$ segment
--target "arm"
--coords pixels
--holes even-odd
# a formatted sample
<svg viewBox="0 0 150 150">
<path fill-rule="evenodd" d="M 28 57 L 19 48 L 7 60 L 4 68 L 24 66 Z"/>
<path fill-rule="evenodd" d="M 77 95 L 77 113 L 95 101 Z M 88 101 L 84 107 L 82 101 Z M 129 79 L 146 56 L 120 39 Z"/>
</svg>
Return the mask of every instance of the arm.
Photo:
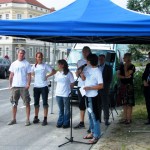
<svg viewBox="0 0 150 150">
<path fill-rule="evenodd" d="M 97 85 L 88 87 L 84 87 L 84 89 L 85 91 L 90 90 L 99 90 L 103 88 L 103 84 L 99 84 Z"/>
<path fill-rule="evenodd" d="M 82 73 L 84 72 L 80 73 L 80 76 L 83 81 L 87 80 L 86 79 L 85 75 Z"/>
<path fill-rule="evenodd" d="M 31 81 L 31 73 L 28 73 L 27 76 L 27 83 L 26 88 L 29 89 Z"/>
<path fill-rule="evenodd" d="M 125 79 L 125 76 L 121 75 L 120 74 L 120 70 L 118 70 L 117 73 L 117 77 L 120 79 Z"/>
<path fill-rule="evenodd" d="M 72 90 L 74 86 L 74 83 L 71 83 L 70 86 Z"/>
<path fill-rule="evenodd" d="M 128 70 L 128 67 L 130 67 L 126 64 L 125 63 L 124 69 L 125 73 L 125 77 L 129 78 L 128 77 L 130 78 L 133 73 L 135 70 L 134 65 L 132 69 Z"/>
<path fill-rule="evenodd" d="M 10 72 L 9 79 L 9 88 L 12 88 L 12 79 L 13 81 L 14 73 L 12 72 Z"/>
<path fill-rule="evenodd" d="M 47 79 L 47 78 L 54 75 L 54 73 L 55 75 L 57 71 L 54 69 L 53 69 L 51 73 L 47 75 L 46 76 L 46 81 Z"/>
</svg>

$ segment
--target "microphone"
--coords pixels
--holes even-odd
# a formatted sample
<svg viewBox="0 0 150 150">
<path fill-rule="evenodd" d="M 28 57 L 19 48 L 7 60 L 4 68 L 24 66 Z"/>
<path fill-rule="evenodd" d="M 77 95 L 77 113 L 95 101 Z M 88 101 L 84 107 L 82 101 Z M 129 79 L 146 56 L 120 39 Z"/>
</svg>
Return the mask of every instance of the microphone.
<svg viewBox="0 0 150 150">
<path fill-rule="evenodd" d="M 79 70 L 83 70 L 85 66 L 86 68 L 87 64 L 85 64 L 81 66 L 77 69 Z"/>
</svg>

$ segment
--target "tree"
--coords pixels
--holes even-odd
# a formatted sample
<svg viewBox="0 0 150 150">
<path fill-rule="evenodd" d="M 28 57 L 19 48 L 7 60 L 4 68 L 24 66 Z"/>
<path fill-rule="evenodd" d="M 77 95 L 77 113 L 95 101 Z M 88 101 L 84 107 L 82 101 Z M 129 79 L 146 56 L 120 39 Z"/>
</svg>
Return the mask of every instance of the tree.
<svg viewBox="0 0 150 150">
<path fill-rule="evenodd" d="M 150 14 L 150 0 L 128 0 L 127 4 L 127 8 L 133 10 L 144 13 L 149 14 Z"/>
<path fill-rule="evenodd" d="M 127 8 L 135 11 L 141 12 L 146 14 L 150 14 L 150 0 L 128 0 L 127 4 Z M 147 45 L 141 44 L 133 44 L 129 45 L 129 52 L 131 52 L 135 60 L 140 58 L 143 57 L 143 56 L 142 52 L 147 51 L 147 52 L 150 51 L 150 46 L 148 43 Z"/>
</svg>

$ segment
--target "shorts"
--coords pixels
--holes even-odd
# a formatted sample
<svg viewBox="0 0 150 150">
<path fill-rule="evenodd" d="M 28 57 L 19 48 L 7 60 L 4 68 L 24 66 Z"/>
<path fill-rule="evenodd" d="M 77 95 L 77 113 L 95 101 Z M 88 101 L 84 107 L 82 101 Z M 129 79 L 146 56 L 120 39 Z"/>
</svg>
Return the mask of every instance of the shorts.
<svg viewBox="0 0 150 150">
<path fill-rule="evenodd" d="M 84 95 L 83 98 L 80 92 L 79 87 L 77 90 L 78 94 L 79 104 L 79 108 L 81 111 L 85 111 L 86 110 L 85 97 Z"/>
<path fill-rule="evenodd" d="M 11 90 L 12 94 L 10 100 L 10 101 L 12 104 L 17 106 L 18 104 L 18 102 L 20 98 L 21 97 L 24 103 L 24 105 L 29 104 L 30 104 L 31 99 L 30 96 L 28 89 L 27 89 L 24 87 L 13 87 Z"/>
</svg>

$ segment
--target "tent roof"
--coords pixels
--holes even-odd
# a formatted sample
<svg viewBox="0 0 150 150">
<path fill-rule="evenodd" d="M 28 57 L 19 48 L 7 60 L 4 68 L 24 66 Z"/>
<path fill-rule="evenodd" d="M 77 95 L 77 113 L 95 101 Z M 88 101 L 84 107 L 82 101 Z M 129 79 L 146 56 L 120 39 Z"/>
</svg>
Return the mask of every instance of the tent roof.
<svg viewBox="0 0 150 150">
<path fill-rule="evenodd" d="M 60 10 L 50 14 L 35 18 L 31 19 L 19 20 L 13 21 L 15 20 L 0 20 L 0 35 L 8 35 L 26 37 L 41 40 L 53 42 L 80 43 L 80 42 L 85 43 L 89 42 L 90 43 L 123 43 L 121 44 L 128 43 L 145 43 L 150 44 L 150 16 L 131 11 L 120 7 L 115 4 L 109 0 L 76 0 L 76 1 L 64 8 Z"/>
</svg>

